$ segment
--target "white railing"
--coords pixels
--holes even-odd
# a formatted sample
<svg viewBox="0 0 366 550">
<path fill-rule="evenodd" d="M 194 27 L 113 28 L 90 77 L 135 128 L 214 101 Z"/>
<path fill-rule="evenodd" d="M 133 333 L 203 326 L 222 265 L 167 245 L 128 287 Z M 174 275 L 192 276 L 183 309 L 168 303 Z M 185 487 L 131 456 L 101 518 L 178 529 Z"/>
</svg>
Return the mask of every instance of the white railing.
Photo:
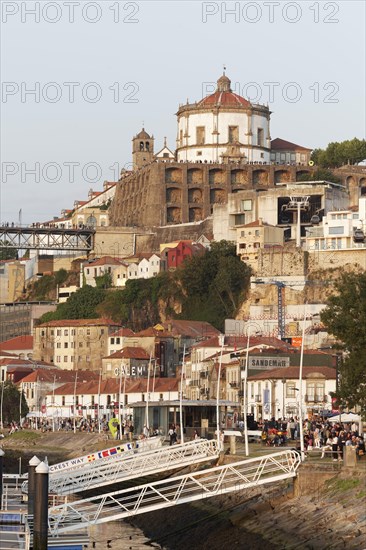
<svg viewBox="0 0 366 550">
<path fill-rule="evenodd" d="M 180 445 L 175 445 L 137 453 L 132 455 L 118 455 L 112 460 L 102 460 L 86 464 L 80 469 L 72 471 L 60 472 L 56 475 L 50 476 L 49 491 L 62 495 L 73 493 L 124 481 L 131 479 L 184 467 L 192 464 L 204 462 L 217 457 L 219 453 L 217 449 L 216 440 L 199 439 Z"/>
<path fill-rule="evenodd" d="M 82 528 L 97 524 L 116 520 L 176 505 L 208 498 L 296 476 L 296 472 L 301 462 L 300 456 L 296 451 L 288 450 L 260 457 L 255 458 L 179 476 L 78 501 L 66 503 L 60 506 L 49 509 L 49 532 L 51 536 L 55 536 L 59 533 L 78 530 Z"/>
</svg>

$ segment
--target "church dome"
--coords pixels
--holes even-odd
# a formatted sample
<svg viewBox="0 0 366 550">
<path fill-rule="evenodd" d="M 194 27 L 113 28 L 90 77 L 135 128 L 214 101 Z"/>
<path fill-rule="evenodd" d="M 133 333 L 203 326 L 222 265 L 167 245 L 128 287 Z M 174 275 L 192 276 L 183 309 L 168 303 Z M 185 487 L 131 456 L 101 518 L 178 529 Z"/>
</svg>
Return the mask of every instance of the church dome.
<svg viewBox="0 0 366 550">
<path fill-rule="evenodd" d="M 151 136 L 146 132 L 144 128 L 142 128 L 142 130 L 137 134 L 136 138 L 141 139 L 151 139 Z"/>
<path fill-rule="evenodd" d="M 247 108 L 251 106 L 250 102 L 244 98 L 235 93 L 231 89 L 231 81 L 224 73 L 217 81 L 217 88 L 215 92 L 211 95 L 207 96 L 197 103 L 197 107 L 210 107 L 214 106 L 233 107 L 242 107 Z"/>
</svg>

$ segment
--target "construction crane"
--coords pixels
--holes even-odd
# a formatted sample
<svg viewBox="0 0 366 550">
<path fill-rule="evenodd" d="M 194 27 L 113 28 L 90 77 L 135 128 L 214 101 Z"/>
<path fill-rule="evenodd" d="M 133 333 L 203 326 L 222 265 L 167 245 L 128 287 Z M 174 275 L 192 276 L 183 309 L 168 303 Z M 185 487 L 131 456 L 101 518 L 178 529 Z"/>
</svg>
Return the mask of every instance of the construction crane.
<svg viewBox="0 0 366 550">
<path fill-rule="evenodd" d="M 255 284 L 273 285 L 277 286 L 278 306 L 278 333 L 280 338 L 283 339 L 285 336 L 285 286 L 304 286 L 308 284 L 319 284 L 321 285 L 326 284 L 330 281 L 324 281 L 320 282 L 316 281 L 300 280 L 287 282 L 274 280 L 265 281 L 262 279 L 257 279 L 250 281 Z"/>
</svg>

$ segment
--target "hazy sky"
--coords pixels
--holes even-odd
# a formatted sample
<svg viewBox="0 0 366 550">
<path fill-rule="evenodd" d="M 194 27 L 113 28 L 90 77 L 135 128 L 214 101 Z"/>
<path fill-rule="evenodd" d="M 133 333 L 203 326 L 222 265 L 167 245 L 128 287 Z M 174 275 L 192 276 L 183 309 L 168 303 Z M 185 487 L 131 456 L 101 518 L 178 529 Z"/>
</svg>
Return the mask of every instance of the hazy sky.
<svg viewBox="0 0 366 550">
<path fill-rule="evenodd" d="M 161 149 L 165 135 L 170 147 L 175 148 L 176 112 L 180 103 L 199 100 L 212 90 L 225 65 L 235 91 L 257 103 L 269 103 L 272 112 L 271 137 L 280 137 L 311 148 L 324 147 L 330 142 L 365 136 L 365 1 L 309 2 L 250 2 L 108 1 L 90 2 L 66 0 L 57 2 L 2 2 L 2 49 L 1 216 L 1 221 L 16 221 L 21 208 L 23 223 L 50 219 L 60 214 L 62 208 L 72 208 L 75 199 L 85 200 L 89 189 L 100 190 L 104 180 L 114 181 L 121 168 L 131 163 L 131 137 L 141 129 L 143 121 L 146 130 L 155 135 L 155 151 Z"/>
</svg>

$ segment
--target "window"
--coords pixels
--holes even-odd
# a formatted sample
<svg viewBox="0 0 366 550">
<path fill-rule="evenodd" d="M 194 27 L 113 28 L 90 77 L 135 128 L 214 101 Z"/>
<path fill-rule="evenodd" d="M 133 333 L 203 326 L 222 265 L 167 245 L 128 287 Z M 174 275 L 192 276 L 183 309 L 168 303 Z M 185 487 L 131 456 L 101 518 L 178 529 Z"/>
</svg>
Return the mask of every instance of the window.
<svg viewBox="0 0 366 550">
<path fill-rule="evenodd" d="M 74 336 L 76 335 L 76 330 L 74 329 L 71 330 L 71 335 Z"/>
<path fill-rule="evenodd" d="M 113 336 L 111 339 L 111 342 L 110 342 L 112 346 L 115 342 L 115 340 Z"/>
<path fill-rule="evenodd" d="M 205 144 L 205 127 L 203 126 L 200 126 L 196 127 L 196 143 L 197 145 L 201 145 Z"/>
<path fill-rule="evenodd" d="M 57 336 L 61 336 L 61 330 L 59 329 L 57 329 Z"/>
<path fill-rule="evenodd" d="M 259 230 L 255 230 L 255 236 L 260 236 L 260 231 Z"/>
<path fill-rule="evenodd" d="M 74 362 L 74 358 L 75 360 L 74 356 L 71 356 L 70 358 L 71 362 Z"/>
<path fill-rule="evenodd" d="M 64 348 L 68 348 L 68 342 L 65 342 L 64 344 Z"/>
<path fill-rule="evenodd" d="M 64 356 L 64 362 L 68 362 L 68 356 Z"/>
<path fill-rule="evenodd" d="M 83 342 L 79 342 L 79 348 L 82 348 L 83 346 Z"/>
<path fill-rule="evenodd" d="M 64 332 L 64 336 L 68 336 L 68 329 L 65 329 Z"/>
<path fill-rule="evenodd" d="M 202 156 L 202 151 L 197 151 L 196 155 L 198 156 Z"/>
<path fill-rule="evenodd" d="M 120 344 L 120 337 L 117 337 L 116 340 L 116 344 Z"/>
<path fill-rule="evenodd" d="M 238 126 L 229 126 L 228 129 L 228 141 L 229 143 L 238 142 L 239 140 L 239 130 Z"/>
<path fill-rule="evenodd" d="M 66 400 L 65 396 L 62 396 L 62 406 L 65 406 L 66 402 Z"/>
<path fill-rule="evenodd" d="M 86 362 L 90 362 L 90 357 L 88 354 L 86 357 Z"/>
<path fill-rule="evenodd" d="M 296 396 L 296 392 L 295 388 L 296 386 L 295 382 L 287 382 L 286 385 L 286 398 L 295 398 Z"/>
<path fill-rule="evenodd" d="M 257 145 L 259 146 L 263 146 L 263 130 L 262 128 L 258 128 L 257 131 Z"/>
<path fill-rule="evenodd" d="M 241 200 L 240 203 L 240 209 L 242 212 L 245 211 L 251 211 L 252 209 L 252 200 Z"/>
<path fill-rule="evenodd" d="M 344 227 L 342 226 L 335 226 L 333 227 L 329 227 L 329 234 L 343 234 L 344 232 Z"/>
<path fill-rule="evenodd" d="M 241 231 L 240 235 L 241 237 L 245 237 L 245 231 Z"/>
<path fill-rule="evenodd" d="M 57 356 L 56 359 L 57 362 L 61 362 L 61 356 Z"/>
<path fill-rule="evenodd" d="M 236 214 L 235 217 L 235 225 L 244 225 L 245 223 L 245 214 Z"/>
<path fill-rule="evenodd" d="M 61 348 L 61 343 L 59 342 L 58 341 L 56 345 L 58 349 Z"/>
</svg>

